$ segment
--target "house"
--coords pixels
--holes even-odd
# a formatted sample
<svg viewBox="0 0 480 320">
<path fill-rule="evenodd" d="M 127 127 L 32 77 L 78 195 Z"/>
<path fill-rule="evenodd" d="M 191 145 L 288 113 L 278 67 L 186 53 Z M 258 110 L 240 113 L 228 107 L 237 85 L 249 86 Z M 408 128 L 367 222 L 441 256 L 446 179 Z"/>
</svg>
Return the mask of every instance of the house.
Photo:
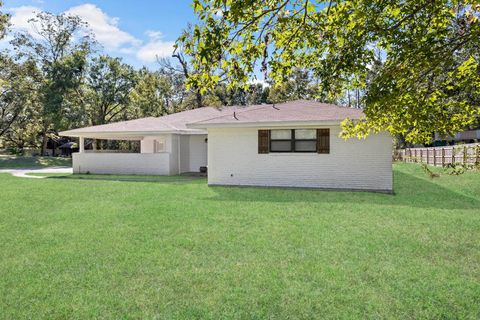
<svg viewBox="0 0 480 320">
<path fill-rule="evenodd" d="M 433 141 L 433 146 L 439 146 L 452 145 L 466 143 L 473 143 L 480 142 L 480 129 L 475 129 L 471 130 L 467 130 L 457 133 L 453 136 L 447 137 L 443 137 L 436 133 L 435 133 Z"/>
<path fill-rule="evenodd" d="M 67 131 L 60 134 L 79 138 L 80 152 L 73 155 L 73 172 L 124 174 L 147 174 L 170 175 L 197 171 L 208 164 L 208 185 L 219 185 L 298 187 L 381 191 L 392 192 L 392 139 L 388 133 L 371 134 L 367 139 L 353 139 L 345 140 L 339 137 L 341 129 L 340 124 L 345 118 L 358 119 L 364 115 L 361 110 L 310 101 L 300 100 L 273 105 L 269 104 L 244 107 L 226 107 L 219 109 L 209 107 L 186 111 L 158 118 L 147 118 Z M 134 154 L 85 152 L 83 145 L 85 138 L 133 140 L 141 140 L 140 153 Z"/>
</svg>

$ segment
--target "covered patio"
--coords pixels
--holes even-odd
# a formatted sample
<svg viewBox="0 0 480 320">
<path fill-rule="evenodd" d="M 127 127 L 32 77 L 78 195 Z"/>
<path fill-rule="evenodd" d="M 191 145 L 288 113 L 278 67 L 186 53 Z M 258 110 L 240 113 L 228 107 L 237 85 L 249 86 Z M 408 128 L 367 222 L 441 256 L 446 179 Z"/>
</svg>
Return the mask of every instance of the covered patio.
<svg viewBox="0 0 480 320">
<path fill-rule="evenodd" d="M 207 163 L 207 134 L 191 134 L 163 133 L 165 134 L 147 135 L 142 136 L 129 134 L 115 135 L 104 134 L 86 135 L 78 136 L 79 142 L 79 153 L 72 153 L 73 161 L 73 173 L 122 174 L 165 175 L 174 175 L 189 172 L 199 172 L 201 167 L 206 167 Z M 85 150 L 85 139 L 119 140 L 128 141 L 140 141 L 140 151 L 136 152 L 116 150 Z"/>
<path fill-rule="evenodd" d="M 185 124 L 209 119 L 220 115 L 232 113 L 230 108 L 219 109 L 210 107 L 198 108 L 160 117 L 151 117 L 75 129 L 61 132 L 60 135 L 78 138 L 79 153 L 73 153 L 73 173 L 124 174 L 165 175 L 175 175 L 184 173 L 205 172 L 207 165 L 207 131 L 203 129 L 190 128 Z M 140 148 L 135 152 L 129 152 L 117 150 L 86 150 L 85 145 L 86 139 L 116 140 L 127 141 L 140 141 Z"/>
<path fill-rule="evenodd" d="M 139 174 L 162 175 L 169 175 L 181 172 L 173 172 L 172 167 L 175 169 L 178 166 L 172 166 L 170 162 L 176 160 L 171 156 L 171 152 L 167 152 L 166 146 L 166 142 L 170 137 L 168 135 L 152 137 L 138 136 L 112 136 L 98 135 L 94 136 L 79 136 L 79 153 L 72 153 L 73 161 L 73 173 L 80 173 L 118 174 L 120 172 L 124 174 Z M 140 152 L 136 152 L 123 150 L 85 150 L 85 139 L 93 139 L 135 141 L 140 141 Z"/>
<path fill-rule="evenodd" d="M 202 130 L 173 130 L 169 128 L 160 128 L 154 131 L 141 130 L 143 125 L 140 120 L 134 120 L 121 124 L 115 124 L 84 128 L 64 132 L 60 134 L 67 136 L 78 138 L 78 152 L 72 154 L 73 173 L 112 174 L 164 175 L 175 175 L 190 172 L 199 172 L 201 167 L 207 167 L 207 134 Z M 113 150 L 106 148 L 98 148 L 86 149 L 87 142 L 91 140 L 139 142 L 139 149 L 133 150 Z M 133 127 L 131 122 L 136 122 Z"/>
</svg>

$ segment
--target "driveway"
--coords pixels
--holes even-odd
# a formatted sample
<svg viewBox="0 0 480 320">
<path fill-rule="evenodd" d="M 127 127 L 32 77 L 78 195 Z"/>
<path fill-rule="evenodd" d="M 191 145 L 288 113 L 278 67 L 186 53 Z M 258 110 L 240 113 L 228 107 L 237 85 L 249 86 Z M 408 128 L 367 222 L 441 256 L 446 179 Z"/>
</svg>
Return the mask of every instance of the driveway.
<svg viewBox="0 0 480 320">
<path fill-rule="evenodd" d="M 0 170 L 0 173 L 9 173 L 16 177 L 41 179 L 42 178 L 46 178 L 46 176 L 36 176 L 26 175 L 32 173 L 39 174 L 46 173 L 44 174 L 57 173 L 73 173 L 73 172 L 72 168 L 60 167 L 48 167 L 50 168 L 32 169 L 4 169 Z"/>
</svg>

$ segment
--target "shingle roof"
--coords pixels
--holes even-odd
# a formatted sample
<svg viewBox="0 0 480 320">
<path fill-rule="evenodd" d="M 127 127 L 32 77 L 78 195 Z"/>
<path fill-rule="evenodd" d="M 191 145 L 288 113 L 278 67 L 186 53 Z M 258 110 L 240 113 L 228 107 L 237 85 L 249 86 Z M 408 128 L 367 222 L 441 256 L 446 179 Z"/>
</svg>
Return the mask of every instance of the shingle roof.
<svg viewBox="0 0 480 320">
<path fill-rule="evenodd" d="M 208 119 L 222 115 L 232 113 L 233 107 L 217 108 L 209 107 L 199 108 L 200 109 L 189 110 L 161 117 L 150 117 L 127 121 L 118 122 L 109 124 L 93 126 L 75 129 L 62 132 L 59 134 L 66 136 L 77 136 L 87 134 L 104 134 L 127 133 L 162 132 L 198 132 L 198 129 L 187 128 L 185 124 Z"/>
<path fill-rule="evenodd" d="M 200 128 L 204 125 L 206 127 L 211 125 L 226 124 L 224 125 L 245 124 L 250 123 L 254 124 L 282 122 L 339 122 L 347 118 L 354 119 L 358 119 L 364 116 L 363 110 L 346 107 L 341 107 L 336 105 L 303 100 L 299 100 L 272 105 L 272 104 L 248 107 L 236 110 L 234 115 L 233 110 L 228 114 L 220 115 L 214 118 L 202 120 L 192 124 L 189 126 Z"/>
<path fill-rule="evenodd" d="M 205 128 L 212 125 L 231 125 L 253 123 L 251 124 L 293 122 L 339 122 L 346 118 L 357 119 L 363 116 L 362 110 L 305 100 L 298 100 L 274 105 L 266 104 L 243 107 L 239 106 L 218 108 L 208 107 L 185 111 L 157 118 L 152 117 L 82 128 L 61 132 L 65 136 L 79 136 L 91 134 L 123 134 L 171 132 L 187 133 L 204 132 L 201 128 Z"/>
</svg>

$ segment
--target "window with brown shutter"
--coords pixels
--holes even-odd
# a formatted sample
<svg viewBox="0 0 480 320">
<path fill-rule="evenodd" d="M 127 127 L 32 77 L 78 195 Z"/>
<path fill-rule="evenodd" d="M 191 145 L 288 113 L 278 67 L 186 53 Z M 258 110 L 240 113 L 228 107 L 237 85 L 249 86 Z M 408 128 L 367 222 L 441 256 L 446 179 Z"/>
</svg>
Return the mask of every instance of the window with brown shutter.
<svg viewBox="0 0 480 320">
<path fill-rule="evenodd" d="M 269 153 L 270 139 L 270 131 L 268 130 L 258 130 L 258 153 L 261 154 L 265 154 Z"/>
<path fill-rule="evenodd" d="M 330 154 L 330 130 L 328 129 L 286 129 L 264 130 L 258 130 L 258 154 L 277 153 L 306 153 L 310 152 L 322 154 Z"/>
<path fill-rule="evenodd" d="M 317 129 L 317 153 L 324 154 L 329 154 L 330 152 L 330 131 L 327 127 L 327 129 Z"/>
</svg>

